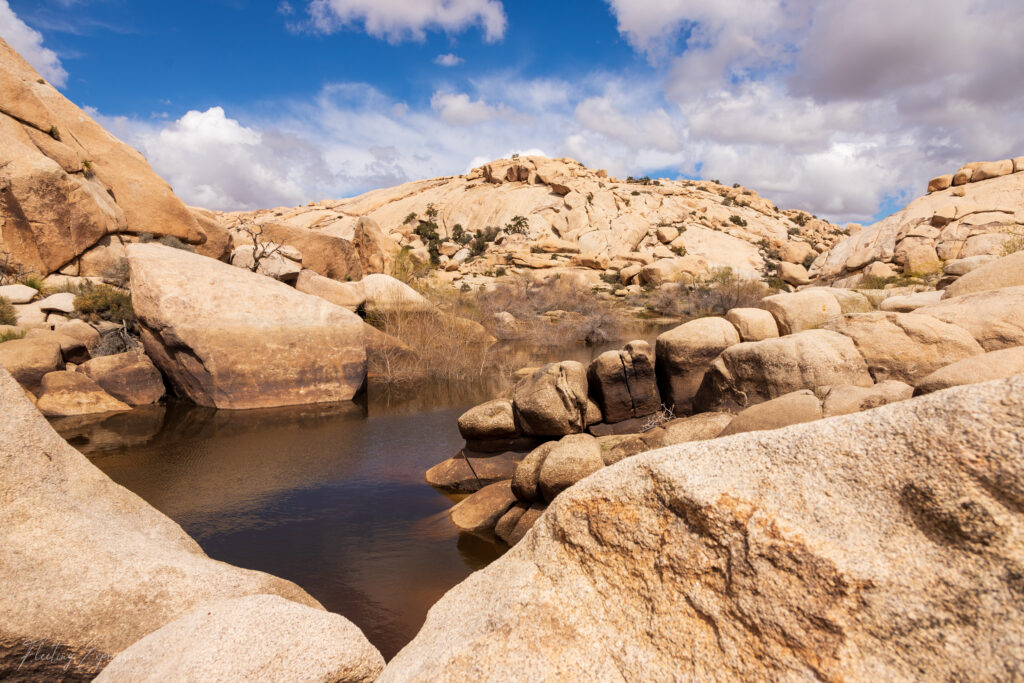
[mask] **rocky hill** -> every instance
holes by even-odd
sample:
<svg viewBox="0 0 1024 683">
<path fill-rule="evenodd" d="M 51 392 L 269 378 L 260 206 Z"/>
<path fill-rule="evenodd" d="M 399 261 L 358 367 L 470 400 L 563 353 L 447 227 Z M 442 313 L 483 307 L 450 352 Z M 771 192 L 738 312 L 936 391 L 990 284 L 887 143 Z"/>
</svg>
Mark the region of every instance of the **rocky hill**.
<svg viewBox="0 0 1024 683">
<path fill-rule="evenodd" d="M 754 279 L 774 275 L 775 259 L 807 264 L 846 234 L 840 228 L 799 210 L 782 210 L 752 190 L 705 181 L 672 181 L 665 179 L 618 179 L 569 159 L 524 157 L 494 161 L 463 175 L 422 180 L 345 199 L 324 201 L 299 207 L 224 214 L 218 216 L 229 228 L 244 224 L 276 225 L 354 240 L 360 218 L 371 218 L 396 247 L 404 247 L 414 257 L 427 262 L 433 256 L 445 279 L 479 283 L 499 268 L 516 271 L 574 269 L 620 276 L 622 284 L 659 283 L 683 272 L 693 275 L 724 265 Z"/>
<path fill-rule="evenodd" d="M 948 282 L 975 267 L 1024 246 L 1024 157 L 993 162 L 975 162 L 966 164 L 955 173 L 937 177 L 930 181 L 927 194 L 911 202 L 906 208 L 863 230 L 854 229 L 852 234 L 816 259 L 810 274 L 820 281 L 848 287 L 859 286 L 869 275 L 881 280 L 897 276 L 946 276 Z"/>
</svg>

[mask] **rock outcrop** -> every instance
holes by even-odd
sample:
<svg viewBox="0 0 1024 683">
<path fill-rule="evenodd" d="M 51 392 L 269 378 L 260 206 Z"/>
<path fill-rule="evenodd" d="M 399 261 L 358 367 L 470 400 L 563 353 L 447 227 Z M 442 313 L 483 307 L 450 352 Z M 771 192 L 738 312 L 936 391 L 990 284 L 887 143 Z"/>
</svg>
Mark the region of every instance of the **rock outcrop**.
<svg viewBox="0 0 1024 683">
<path fill-rule="evenodd" d="M 959 388 L 849 416 L 664 449 L 629 459 L 600 471 L 558 497 L 514 549 L 449 592 L 431 610 L 422 631 L 389 664 L 380 680 L 751 680 L 822 679 L 833 680 L 1008 679 L 1024 675 L 1024 654 L 1018 634 L 1024 611 L 1020 598 L 1024 521 L 1024 376 Z"/>
<path fill-rule="evenodd" d="M 223 599 L 255 594 L 272 594 L 318 609 L 315 599 L 288 581 L 210 560 L 177 524 L 107 477 L 57 435 L 8 373 L 0 368 L 0 529 L 4 529 L 0 552 L 0 679 L 17 680 L 92 677 L 113 657 L 144 636 L 204 604 Z"/>
<path fill-rule="evenodd" d="M 139 153 L 115 138 L 42 79 L 7 43 L 0 39 L 0 247 L 24 267 L 45 275 L 67 267 L 77 272 L 77 259 L 108 235 L 169 235 L 196 246 L 201 253 L 209 243 L 211 252 L 224 249 L 220 233 L 206 224 L 201 226 L 185 204 L 174 195 L 169 185 L 156 175 Z"/>
<path fill-rule="evenodd" d="M 362 388 L 367 373 L 362 320 L 352 312 L 297 291 L 280 282 L 197 255 L 153 244 L 136 244 L 128 247 L 133 302 L 147 353 L 166 376 L 177 393 L 200 405 L 237 409 L 345 401 L 350 399 Z"/>
</svg>

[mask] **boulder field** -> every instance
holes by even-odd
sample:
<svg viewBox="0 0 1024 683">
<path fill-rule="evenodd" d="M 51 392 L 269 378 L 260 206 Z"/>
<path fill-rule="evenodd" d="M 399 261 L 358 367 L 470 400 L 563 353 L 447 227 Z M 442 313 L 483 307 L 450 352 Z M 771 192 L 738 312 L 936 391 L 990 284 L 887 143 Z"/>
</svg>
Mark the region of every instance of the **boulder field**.
<svg viewBox="0 0 1024 683">
<path fill-rule="evenodd" d="M 54 432 L 8 372 L 0 367 L 0 555 L 0 679 L 16 681 L 89 679 L 135 642 L 153 634 L 160 644 L 191 634 L 190 646 L 175 651 L 159 650 L 176 666 L 202 673 L 215 671 L 227 680 L 237 680 L 262 661 L 276 661 L 284 651 L 303 652 L 277 664 L 281 679 L 372 680 L 384 662 L 357 628 L 339 616 L 329 614 L 305 591 L 285 580 L 211 560 L 177 524 L 110 479 Z M 230 642 L 235 652 L 248 648 L 246 657 L 222 657 L 210 664 L 196 646 Z M 143 668 L 125 670 L 157 680 L 162 669 L 153 665 L 144 648 L 134 650 L 131 661 Z M 220 610 L 226 600 L 234 631 L 224 631 Z"/>
<path fill-rule="evenodd" d="M 872 409 L 945 388 L 1007 377 L 1021 372 L 1023 287 L 1006 287 L 947 298 L 909 313 L 873 310 L 868 298 L 844 289 L 819 288 L 768 297 L 763 309 L 737 309 L 724 316 L 695 319 L 659 335 L 653 351 L 646 342 L 636 341 L 601 355 L 586 368 L 576 361 L 557 362 L 525 373 L 507 399 L 497 399 L 468 410 L 458 422 L 468 446 L 462 455 L 435 466 L 426 474 L 430 485 L 457 494 L 487 487 L 452 508 L 452 521 L 465 532 L 493 534 L 513 545 L 525 532 L 524 509 L 549 505 L 560 493 L 595 472 L 638 453 L 666 446 L 754 431 L 764 431 Z M 509 480 L 511 495 L 495 496 L 496 487 Z M 473 523 L 467 526 L 458 510 L 474 510 Z"/>
<path fill-rule="evenodd" d="M 512 550 L 447 593 L 431 610 L 422 631 L 389 664 L 380 681 L 545 680 L 913 680 L 1012 679 L 1024 673 L 1022 578 L 1024 563 L 1024 375 L 952 389 L 858 414 L 656 450 L 604 468 L 559 495 Z"/>
</svg>

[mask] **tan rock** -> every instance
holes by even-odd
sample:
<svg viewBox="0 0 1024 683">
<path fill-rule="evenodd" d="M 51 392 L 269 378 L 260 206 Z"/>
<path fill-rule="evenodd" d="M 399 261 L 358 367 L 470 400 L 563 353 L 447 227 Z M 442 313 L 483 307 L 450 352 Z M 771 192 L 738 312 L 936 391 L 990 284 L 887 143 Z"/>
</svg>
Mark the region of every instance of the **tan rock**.
<svg viewBox="0 0 1024 683">
<path fill-rule="evenodd" d="M 642 269 L 642 265 L 636 264 L 634 265 L 628 266 L 620 270 L 619 275 L 619 279 L 622 284 L 628 284 L 634 277 L 638 276 Z"/>
<path fill-rule="evenodd" d="M 694 441 L 707 440 L 717 438 L 733 419 L 734 415 L 729 413 L 707 412 L 688 417 L 678 418 L 669 422 L 664 425 L 664 434 L 662 438 L 662 445 L 667 446 Z"/>
<path fill-rule="evenodd" d="M 30 302 L 39 295 L 39 291 L 31 287 L 21 284 L 12 284 L 0 286 L 0 298 L 6 299 L 10 304 L 26 304 Z"/>
<path fill-rule="evenodd" d="M 501 539 L 510 545 L 515 545 L 511 541 L 516 526 L 520 520 L 529 508 L 529 504 L 522 502 L 517 502 L 500 518 L 494 529 L 494 535 Z"/>
<path fill-rule="evenodd" d="M 542 499 L 539 484 L 540 469 L 548 455 L 558 442 L 553 440 L 542 444 L 525 456 L 516 468 L 511 483 L 513 493 L 519 500 L 527 502 L 539 501 Z"/>
<path fill-rule="evenodd" d="M 960 277 L 980 267 L 985 264 L 996 260 L 997 256 L 987 255 L 981 255 L 972 257 L 955 259 L 944 264 L 943 269 L 943 274 Z"/>
<path fill-rule="evenodd" d="M 931 225 L 940 228 L 946 226 L 956 218 L 957 212 L 957 205 L 949 204 L 938 207 L 933 214 L 930 221 Z"/>
<path fill-rule="evenodd" d="M 390 662 L 380 682 L 419 680 L 840 680 L 898 680 L 1013 677 L 1023 668 L 1015 635 L 1023 610 L 1006 581 L 1006 566 L 1024 562 L 1016 530 L 1022 522 L 1018 503 L 1024 463 L 1017 434 L 1024 415 L 1024 379 L 1017 378 L 889 405 L 867 413 L 797 425 L 765 435 L 757 432 L 709 442 L 686 444 L 639 456 L 598 473 L 558 498 L 516 548 L 450 591 L 433 607 L 417 637 Z"/>
<path fill-rule="evenodd" d="M 178 393 L 201 405 L 240 409 L 350 400 L 362 387 L 366 377 L 366 355 L 363 343 L 363 322 L 353 313 L 264 277 L 200 256 L 154 244 L 135 244 L 128 247 L 133 302 L 146 351 Z"/>
<path fill-rule="evenodd" d="M 91 356 L 89 348 L 99 342 L 99 335 L 96 331 L 92 330 L 93 339 L 84 339 L 82 336 L 53 331 L 45 327 L 28 330 L 25 340 L 32 340 L 37 343 L 52 342 L 57 343 L 60 347 L 63 361 L 69 363 L 85 363 Z M 62 323 L 62 329 L 71 323 Z"/>
<path fill-rule="evenodd" d="M 588 383 L 584 366 L 574 360 L 545 365 L 515 386 L 513 401 L 518 422 L 524 434 L 542 436 L 561 436 L 584 431 L 587 406 Z"/>
<path fill-rule="evenodd" d="M 1019 286 L 971 293 L 943 300 L 939 303 L 920 308 L 915 313 L 925 314 L 966 329 L 979 343 L 984 350 L 989 351 L 1024 345 L 1024 286 Z"/>
<path fill-rule="evenodd" d="M 602 458 L 601 447 L 596 438 L 588 434 L 573 434 L 564 437 L 556 443 L 543 460 L 538 473 L 538 489 L 544 500 L 549 502 L 565 490 L 605 466 Z"/>
<path fill-rule="evenodd" d="M 754 308 L 736 308 L 728 311 L 725 318 L 733 324 L 739 333 L 741 341 L 759 341 L 779 336 L 778 326 L 774 317 L 768 310 Z"/>
<path fill-rule="evenodd" d="M 934 247 L 922 244 L 913 246 L 906 250 L 905 260 L 902 271 L 906 274 L 914 276 L 932 273 L 941 268 L 941 263 Z"/>
<path fill-rule="evenodd" d="M 0 344 L 0 365 L 8 372 L 26 389 L 34 394 L 39 394 L 42 378 L 48 373 L 63 369 L 64 365 L 62 358 L 60 343 L 50 338 L 38 339 L 24 339 L 10 341 Z"/>
<path fill-rule="evenodd" d="M 374 273 L 392 274 L 397 245 L 385 235 L 375 220 L 369 217 L 363 216 L 357 220 L 352 243 L 358 255 L 362 270 L 364 275 Z"/>
<path fill-rule="evenodd" d="M 407 312 L 412 311 L 426 312 L 434 310 L 434 306 L 425 298 L 408 285 L 392 277 L 381 274 L 370 274 L 361 280 L 365 302 L 366 314 L 370 316 L 395 311 Z"/>
<path fill-rule="evenodd" d="M 928 193 L 944 190 L 952 186 L 954 177 L 951 173 L 945 175 L 941 175 L 931 179 L 928 184 L 927 189 Z"/>
<path fill-rule="evenodd" d="M 894 277 L 898 274 L 891 264 L 876 261 L 872 263 L 865 269 L 864 274 L 867 276 L 879 279 L 886 279 Z"/>
<path fill-rule="evenodd" d="M 588 369 L 588 384 L 590 391 L 605 422 L 614 423 L 651 414 L 660 408 L 661 400 L 657 384 L 654 354 L 647 342 L 640 340 L 628 343 L 621 351 L 609 351 L 602 354 L 591 363 Z"/>
<path fill-rule="evenodd" d="M 892 379 L 869 387 L 853 386 L 849 385 L 832 387 L 825 396 L 823 403 L 823 412 L 825 418 L 854 413 L 909 399 L 913 395 L 914 387 Z"/>
<path fill-rule="evenodd" d="M 865 361 L 850 338 L 829 330 L 808 330 L 776 339 L 742 343 L 727 349 L 712 364 L 694 400 L 695 410 L 699 412 L 743 408 L 799 390 L 848 384 L 868 387 L 874 384 Z"/>
<path fill-rule="evenodd" d="M 947 299 L 967 294 L 1009 287 L 1024 286 L 1024 251 L 1020 251 L 998 259 L 985 262 L 963 274 L 957 281 L 948 286 L 943 294 L 943 298 Z"/>
<path fill-rule="evenodd" d="M 886 298 L 879 305 L 880 311 L 908 313 L 915 311 L 924 306 L 937 303 L 942 299 L 943 293 L 940 289 L 932 291 L 926 291 L 908 295 L 899 295 Z"/>
<path fill-rule="evenodd" d="M 662 400 L 678 414 L 686 414 L 692 411 L 694 397 L 713 361 L 725 350 L 740 343 L 739 332 L 726 318 L 708 317 L 688 322 L 660 335 L 656 342 L 657 373 L 661 390 Z"/>
<path fill-rule="evenodd" d="M 1011 159 L 984 163 L 975 168 L 970 182 L 978 182 L 1010 174 L 1014 172 L 1014 165 Z"/>
<path fill-rule="evenodd" d="M 343 617 L 270 595 L 251 595 L 205 604 L 141 639 L 112 660 L 95 680 L 154 682 L 173 680 L 323 680 L 370 683 L 384 669 L 384 659 L 365 637 L 360 629 Z"/>
<path fill-rule="evenodd" d="M 971 182 L 974 171 L 974 168 L 961 167 L 954 175 L 952 183 L 953 186 L 960 186 Z"/>
<path fill-rule="evenodd" d="M 504 438 L 516 436 L 518 432 L 516 427 L 512 402 L 506 399 L 496 399 L 477 406 L 462 414 L 458 420 L 459 430 L 464 439 L 477 439 Z"/>
<path fill-rule="evenodd" d="M 511 489 L 511 482 L 507 480 L 488 485 L 461 501 L 452 508 L 450 512 L 452 523 L 462 531 L 476 531 L 493 530 L 499 520 L 516 502 L 516 498 Z"/>
<path fill-rule="evenodd" d="M 924 394 L 955 387 L 1011 377 L 1024 372 L 1024 347 L 1018 346 L 990 352 L 964 359 L 942 367 L 919 381 L 916 388 L 916 394 Z"/>
<path fill-rule="evenodd" d="M 258 255 L 252 245 L 242 245 L 233 250 L 230 257 L 230 263 L 234 266 L 285 282 L 294 283 L 303 268 L 298 264 L 276 252 L 266 257 L 262 257 L 262 251 Z M 256 256 L 260 256 L 258 265 L 256 263 Z M 255 265 L 256 270 L 252 271 Z"/>
<path fill-rule="evenodd" d="M 842 314 L 842 308 L 834 295 L 819 288 L 811 288 L 799 292 L 774 295 L 765 298 L 761 303 L 776 319 L 780 334 L 787 335 L 818 327 L 828 320 Z"/>
<path fill-rule="evenodd" d="M 982 353 L 982 349 L 967 330 L 926 315 L 907 313 L 877 312 L 845 315 L 826 322 L 823 328 L 837 332 L 853 339 L 875 381 L 897 380 L 911 385 L 940 367 L 954 361 Z"/>
<path fill-rule="evenodd" d="M 298 291 L 318 297 L 333 304 L 347 309 L 354 312 L 365 304 L 366 300 L 364 285 L 360 282 L 340 282 L 319 275 L 311 270 L 300 270 L 295 283 L 295 287 Z"/>
<path fill-rule="evenodd" d="M 747 408 L 734 417 L 720 434 L 722 436 L 754 431 L 772 430 L 795 424 L 822 419 L 822 404 L 811 390 L 799 390 Z"/>
<path fill-rule="evenodd" d="M 165 390 L 163 379 L 160 373 L 146 355 L 140 352 L 127 352 L 92 359 L 81 365 L 77 371 L 92 380 L 107 393 L 116 399 L 132 406 L 154 404 L 163 397 Z"/>
<path fill-rule="evenodd" d="M 497 453 L 479 453 L 466 450 L 452 458 L 447 459 L 427 470 L 424 480 L 431 486 L 450 493 L 471 493 L 479 490 L 484 486 L 494 483 L 511 479 L 523 457 L 522 453 L 508 451 Z"/>
<path fill-rule="evenodd" d="M 87 376 L 77 372 L 58 371 L 49 373 L 42 378 L 37 407 L 46 416 L 59 416 L 82 415 L 122 411 L 130 410 L 130 406 L 118 400 L 104 391 L 99 385 Z"/>
<path fill-rule="evenodd" d="M 807 271 L 802 265 L 785 262 L 780 262 L 778 269 L 779 275 L 784 282 L 796 286 L 805 285 L 810 284 L 811 280 Z"/>
<path fill-rule="evenodd" d="M 258 593 L 275 594 L 315 608 L 319 604 L 293 583 L 209 559 L 180 526 L 101 473 L 52 429 L 7 372 L 0 370 L 0 493 L 0 528 L 4 528 L 3 570 L 0 574 L 0 677 L 23 681 L 92 677 L 117 654 L 151 632 L 203 604 L 220 599 Z M 26 657 L 26 642 L 44 643 L 39 654 L 57 653 L 58 657 Z"/>
<path fill-rule="evenodd" d="M 779 248 L 779 256 L 782 261 L 794 264 L 803 264 L 806 259 L 817 255 L 812 246 L 806 242 L 798 241 L 785 241 Z"/>
<path fill-rule="evenodd" d="M 656 235 L 660 242 L 664 244 L 668 244 L 679 237 L 679 231 L 677 228 L 670 226 L 662 226 L 656 231 Z"/>
</svg>

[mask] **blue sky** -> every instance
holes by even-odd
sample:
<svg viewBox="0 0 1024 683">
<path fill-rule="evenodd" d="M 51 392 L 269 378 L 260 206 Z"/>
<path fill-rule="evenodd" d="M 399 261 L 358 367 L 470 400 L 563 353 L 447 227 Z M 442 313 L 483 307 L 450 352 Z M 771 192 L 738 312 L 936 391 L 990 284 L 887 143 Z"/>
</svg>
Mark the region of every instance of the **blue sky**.
<svg viewBox="0 0 1024 683">
<path fill-rule="evenodd" d="M 572 157 L 615 174 L 713 178 L 748 185 L 786 207 L 800 207 L 838 221 L 870 221 L 919 194 L 929 176 L 954 170 L 964 161 L 1017 155 L 1024 147 L 1024 49 L 1017 37 L 1024 26 L 1024 4 L 986 0 L 862 0 L 857 3 L 820 3 L 809 0 L 568 0 L 557 2 L 470 0 L 334 0 L 159 2 L 118 0 L 0 0 L 0 34 L 67 95 L 124 140 L 136 146 L 188 202 L 220 209 L 267 207 L 343 196 L 424 177 L 463 173 L 475 164 L 518 151 Z"/>
</svg>

